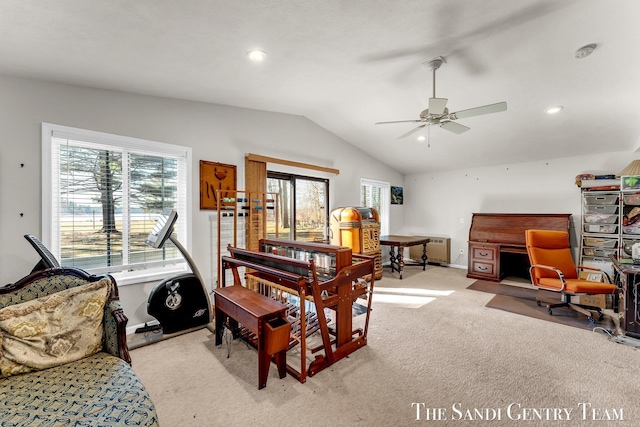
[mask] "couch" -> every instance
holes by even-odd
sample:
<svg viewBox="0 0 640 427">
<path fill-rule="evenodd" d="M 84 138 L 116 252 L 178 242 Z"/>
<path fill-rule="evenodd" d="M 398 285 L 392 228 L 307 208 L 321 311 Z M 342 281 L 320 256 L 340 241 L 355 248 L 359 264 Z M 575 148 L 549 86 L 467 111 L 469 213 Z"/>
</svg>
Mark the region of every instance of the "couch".
<svg viewBox="0 0 640 427">
<path fill-rule="evenodd" d="M 158 426 L 156 410 L 145 388 L 132 369 L 126 339 L 126 319 L 119 301 L 117 284 L 111 276 L 94 276 L 76 268 L 53 268 L 33 273 L 14 283 L 0 288 L 0 425 L 5 426 L 115 426 L 127 425 Z"/>
</svg>

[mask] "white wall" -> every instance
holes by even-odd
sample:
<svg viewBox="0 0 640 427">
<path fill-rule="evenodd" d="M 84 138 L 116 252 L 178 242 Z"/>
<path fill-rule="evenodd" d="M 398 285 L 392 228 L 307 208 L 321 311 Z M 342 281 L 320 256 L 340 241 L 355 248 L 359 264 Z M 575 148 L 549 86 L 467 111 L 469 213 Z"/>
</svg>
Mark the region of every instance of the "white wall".
<svg viewBox="0 0 640 427">
<path fill-rule="evenodd" d="M 640 157 L 637 153 L 620 152 L 601 155 L 578 156 L 566 158 L 453 171 L 429 174 L 406 175 L 404 183 L 404 224 L 402 232 L 417 235 L 432 234 L 447 235 L 451 237 L 451 263 L 467 267 L 467 242 L 472 213 L 572 213 L 573 240 L 575 244 L 581 218 L 580 190 L 575 184 L 575 176 L 583 173 L 606 174 L 616 174 L 633 160 Z M 465 255 L 458 255 L 462 248 Z"/>
<path fill-rule="evenodd" d="M 359 204 L 359 184 L 362 177 L 385 181 L 404 188 L 404 204 L 390 206 L 390 233 L 449 235 L 452 239 L 452 262 L 466 267 L 466 254 L 469 225 L 472 212 L 511 212 L 572 213 L 576 225 L 580 220 L 580 194 L 573 177 L 581 173 L 616 173 L 640 155 L 632 153 L 614 153 L 437 173 L 403 176 L 303 117 L 216 105 L 145 96 L 0 76 L 0 261 L 0 283 L 12 282 L 27 274 L 39 258 L 22 236 L 28 233 L 40 235 L 41 226 L 40 125 L 45 122 L 187 146 L 193 148 L 193 236 L 190 252 L 209 286 L 211 285 L 215 224 L 210 221 L 210 211 L 199 211 L 198 165 L 200 159 L 238 165 L 238 189 L 244 187 L 244 155 L 249 152 L 340 169 L 340 174 L 331 179 L 331 208 Z M 121 287 L 121 299 L 132 326 L 151 319 L 146 315 L 146 299 L 154 283 Z M 465 250 L 464 256 L 457 258 L 460 248 Z"/>
<path fill-rule="evenodd" d="M 210 221 L 211 211 L 199 211 L 199 160 L 205 160 L 237 165 L 238 189 L 244 189 L 244 157 L 247 152 L 340 169 L 340 174 L 330 180 L 330 208 L 358 205 L 360 196 L 360 178 L 365 177 L 400 185 L 403 176 L 304 117 L 224 106 L 123 93 L 0 76 L 0 238 L 0 283 L 13 282 L 27 274 L 38 260 L 38 256 L 22 236 L 28 233 L 41 235 L 41 123 L 44 122 L 193 147 L 192 239 L 190 252 L 210 289 L 212 273 L 212 250 L 217 244 L 214 233 L 215 224 Z M 150 319 L 146 313 L 146 302 L 153 283 L 143 285 L 122 286 L 120 290 L 125 312 L 130 319 L 129 325 L 135 325 Z M 395 209 L 390 214 L 391 232 L 399 232 L 403 211 Z"/>
</svg>

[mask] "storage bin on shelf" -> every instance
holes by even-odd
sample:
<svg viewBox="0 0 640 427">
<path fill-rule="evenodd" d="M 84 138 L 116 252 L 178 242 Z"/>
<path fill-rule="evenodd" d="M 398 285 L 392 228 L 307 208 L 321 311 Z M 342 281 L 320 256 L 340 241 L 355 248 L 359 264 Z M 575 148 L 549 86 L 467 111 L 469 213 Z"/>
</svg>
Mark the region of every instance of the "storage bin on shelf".
<svg viewBox="0 0 640 427">
<path fill-rule="evenodd" d="M 587 214 L 583 217 L 586 223 L 595 224 L 613 224 L 617 223 L 618 219 L 618 215 L 612 214 Z"/>
<path fill-rule="evenodd" d="M 640 234 L 640 222 L 639 222 L 629 225 L 624 225 L 623 228 L 623 233 L 626 234 Z"/>
<path fill-rule="evenodd" d="M 636 239 L 635 236 L 630 236 L 627 238 L 623 238 L 622 241 L 619 254 L 621 258 L 629 258 L 630 260 L 632 253 L 632 248 L 633 244 L 640 242 L 640 239 Z"/>
<path fill-rule="evenodd" d="M 640 205 L 640 193 L 636 193 L 634 194 L 627 194 L 623 195 L 623 200 L 626 205 Z"/>
<path fill-rule="evenodd" d="M 640 190 L 640 175 L 630 175 L 628 176 L 621 176 L 621 190 L 623 191 L 636 190 Z"/>
<path fill-rule="evenodd" d="M 586 205 L 616 205 L 618 202 L 618 194 L 596 194 L 594 195 L 585 195 Z"/>
<path fill-rule="evenodd" d="M 618 230 L 618 224 L 584 224 L 584 232 L 589 233 L 615 234 L 617 234 Z"/>
<path fill-rule="evenodd" d="M 607 257 L 610 255 L 617 255 L 617 249 L 610 249 L 591 247 L 583 247 L 583 253 L 585 256 L 600 257 Z"/>
<path fill-rule="evenodd" d="M 597 237 L 585 236 L 583 239 L 583 245 L 586 246 L 600 248 L 616 248 L 619 239 L 615 238 Z"/>
<path fill-rule="evenodd" d="M 618 214 L 618 205 L 585 205 L 583 209 L 583 214 Z"/>
</svg>

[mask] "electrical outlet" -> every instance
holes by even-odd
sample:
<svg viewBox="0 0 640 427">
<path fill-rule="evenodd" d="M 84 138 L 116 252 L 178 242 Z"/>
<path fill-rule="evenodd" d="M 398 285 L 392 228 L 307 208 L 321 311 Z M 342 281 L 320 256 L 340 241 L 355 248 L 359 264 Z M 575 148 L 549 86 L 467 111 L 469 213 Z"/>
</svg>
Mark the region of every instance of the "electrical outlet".
<svg viewBox="0 0 640 427">
<path fill-rule="evenodd" d="M 460 249 L 460 252 L 459 252 L 462 256 L 464 253 L 464 249 Z"/>
</svg>

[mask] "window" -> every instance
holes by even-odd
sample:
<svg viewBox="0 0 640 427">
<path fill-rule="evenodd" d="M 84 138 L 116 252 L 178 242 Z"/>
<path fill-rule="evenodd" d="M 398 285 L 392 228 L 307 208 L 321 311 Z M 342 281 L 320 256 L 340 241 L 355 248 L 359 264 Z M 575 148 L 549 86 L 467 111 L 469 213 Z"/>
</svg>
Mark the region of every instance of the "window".
<svg viewBox="0 0 640 427">
<path fill-rule="evenodd" d="M 278 237 L 288 239 L 307 241 L 325 241 L 329 217 L 328 207 L 329 193 L 328 195 L 329 183 L 328 179 L 310 177 L 270 171 L 267 174 L 267 193 L 277 193 L 279 202 Z M 268 231 L 268 235 L 275 238 L 275 232 Z M 269 220 L 268 223 L 275 223 Z"/>
<path fill-rule="evenodd" d="M 361 178 L 361 206 L 366 207 L 370 207 L 375 209 L 379 212 L 381 230 L 380 231 L 381 235 L 389 235 L 389 215 L 390 193 L 390 183 Z"/>
<path fill-rule="evenodd" d="M 120 284 L 165 277 L 168 272 L 183 271 L 187 268 L 184 259 L 175 246 L 169 241 L 161 249 L 154 249 L 144 244 L 159 213 L 165 208 L 175 208 L 179 214 L 175 230 L 182 246 L 189 247 L 189 231 L 190 205 L 187 199 L 190 191 L 191 148 L 48 124 L 42 125 L 43 152 L 43 241 L 64 266 L 74 266 L 95 274 L 112 273 Z"/>
</svg>

